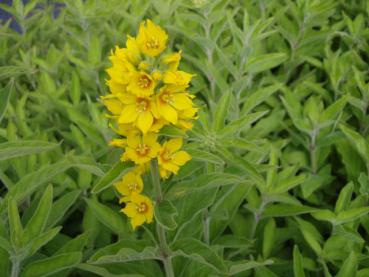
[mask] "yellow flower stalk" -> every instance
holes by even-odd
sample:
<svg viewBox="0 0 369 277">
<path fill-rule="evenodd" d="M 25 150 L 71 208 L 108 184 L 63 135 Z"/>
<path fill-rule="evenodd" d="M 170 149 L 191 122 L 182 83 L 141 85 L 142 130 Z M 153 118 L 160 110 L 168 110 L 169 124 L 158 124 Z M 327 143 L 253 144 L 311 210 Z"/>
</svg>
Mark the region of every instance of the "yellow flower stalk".
<svg viewBox="0 0 369 277">
<path fill-rule="evenodd" d="M 160 186 L 160 177 L 164 179 L 168 178 L 173 174 L 177 174 L 182 166 L 191 159 L 190 155 L 181 149 L 183 142 L 182 138 L 168 139 L 160 133 L 162 128 L 169 125 L 184 130 L 192 128 L 192 122 L 196 117 L 197 109 L 193 102 L 194 97 L 187 90 L 194 75 L 183 71 L 179 70 L 182 50 L 174 53 L 166 49 L 168 37 L 165 31 L 150 20 L 146 20 L 140 24 L 137 37 L 128 36 L 125 48 L 116 47 L 111 53 L 110 58 L 112 65 L 107 71 L 110 78 L 107 83 L 111 93 L 101 98 L 102 102 L 109 112 L 110 127 L 119 137 L 111 140 L 109 145 L 124 149 L 120 160 L 133 162 L 136 166 L 119 181 L 115 185 L 116 190 L 122 195 L 119 202 L 124 202 L 126 206 L 122 210 L 130 219 L 131 224 L 134 229 L 143 224 L 153 222 L 153 204 L 148 196 L 142 195 L 146 192 L 141 176 L 150 170 L 155 195 L 150 198 L 156 198 L 156 204 L 162 200 L 162 194 Z M 166 236 L 160 228 L 159 236 Z"/>
</svg>

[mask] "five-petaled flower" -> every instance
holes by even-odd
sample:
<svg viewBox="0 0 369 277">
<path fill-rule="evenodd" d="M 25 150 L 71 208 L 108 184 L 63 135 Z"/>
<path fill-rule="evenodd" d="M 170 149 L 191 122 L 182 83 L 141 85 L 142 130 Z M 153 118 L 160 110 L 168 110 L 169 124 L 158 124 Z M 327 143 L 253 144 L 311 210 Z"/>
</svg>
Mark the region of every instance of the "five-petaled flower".
<svg viewBox="0 0 369 277">
<path fill-rule="evenodd" d="M 180 149 L 182 146 L 183 142 L 182 138 L 175 138 L 169 140 L 164 143 L 159 153 L 158 157 L 158 161 L 160 169 L 160 173 L 163 178 L 167 178 L 170 172 L 177 174 L 180 167 L 189 161 L 191 157 L 188 153 Z"/>
<path fill-rule="evenodd" d="M 151 223 L 153 219 L 153 204 L 151 200 L 146 196 L 140 194 L 134 193 L 131 196 L 126 199 L 127 203 L 125 207 L 125 208 L 122 209 L 123 214 L 124 213 L 130 218 L 130 222 L 134 230 L 136 227 L 141 225 L 146 222 Z"/>
</svg>

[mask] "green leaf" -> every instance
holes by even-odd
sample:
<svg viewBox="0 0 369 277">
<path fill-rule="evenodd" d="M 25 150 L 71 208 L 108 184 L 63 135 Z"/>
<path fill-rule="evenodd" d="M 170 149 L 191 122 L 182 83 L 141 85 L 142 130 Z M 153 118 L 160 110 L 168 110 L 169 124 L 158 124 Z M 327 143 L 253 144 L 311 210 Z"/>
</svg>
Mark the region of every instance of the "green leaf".
<svg viewBox="0 0 369 277">
<path fill-rule="evenodd" d="M 0 123 L 5 113 L 10 100 L 10 96 L 13 94 L 14 88 L 14 79 L 10 80 L 6 86 L 0 90 Z M 1 154 L 0 156 L 1 158 Z"/>
<path fill-rule="evenodd" d="M 322 253 L 321 243 L 323 240 L 319 232 L 315 227 L 314 225 L 307 221 L 297 218 L 296 219 L 300 228 L 300 230 L 303 236 L 312 249 L 313 249 L 318 256 Z"/>
<path fill-rule="evenodd" d="M 355 277 L 357 272 L 358 263 L 356 253 L 353 251 L 352 250 L 350 254 L 344 262 L 339 271 L 336 277 Z"/>
<path fill-rule="evenodd" d="M 201 161 L 203 162 L 216 164 L 223 165 L 224 163 L 224 161 L 219 157 L 209 152 L 196 149 L 188 149 L 188 153 L 191 155 L 193 160 L 197 161 Z"/>
<path fill-rule="evenodd" d="M 354 184 L 351 182 L 347 184 L 341 191 L 336 202 L 335 208 L 335 212 L 338 213 L 348 208 L 351 200 L 352 195 L 354 188 Z"/>
<path fill-rule="evenodd" d="M 265 101 L 272 95 L 280 89 L 282 88 L 282 84 L 278 83 L 279 84 L 276 84 L 265 87 L 258 89 L 253 93 L 249 96 L 247 98 L 242 108 L 242 114 L 248 114 L 252 109 Z"/>
<path fill-rule="evenodd" d="M 86 245 L 88 241 L 90 233 L 91 232 L 87 231 L 76 237 L 71 240 L 61 247 L 55 254 L 59 254 L 66 253 L 82 251 L 83 249 Z"/>
<path fill-rule="evenodd" d="M 67 159 L 63 159 L 58 162 L 53 164 L 44 166 L 39 169 L 24 176 L 12 187 L 6 196 L 6 198 L 12 198 L 17 201 L 22 201 L 26 197 L 32 194 L 32 193 L 43 185 L 49 182 L 59 174 L 64 172 L 72 166 Z"/>
<path fill-rule="evenodd" d="M 234 136 L 234 134 L 239 133 L 242 131 L 245 131 L 249 129 L 252 123 L 256 122 L 259 119 L 268 113 L 268 110 L 264 110 L 266 111 L 262 111 L 243 115 L 240 118 L 229 123 L 223 128 L 221 132 L 219 132 L 219 133 L 221 137 Z"/>
<path fill-rule="evenodd" d="M 13 142 L 9 142 L 1 143 L 0 146 L 0 161 L 23 156 L 41 153 L 43 152 L 52 150 L 59 146 L 59 144 L 52 143 L 43 141 L 15 141 Z"/>
<path fill-rule="evenodd" d="M 130 169 L 131 165 L 127 163 L 123 163 L 119 161 L 95 184 L 92 190 L 92 193 L 98 193 L 110 187 L 111 186 L 122 176 Z"/>
<path fill-rule="evenodd" d="M 18 210 L 17 203 L 14 199 L 10 199 L 8 202 L 8 210 L 9 228 L 11 243 L 16 247 L 20 246 L 23 233 L 23 229 Z"/>
<path fill-rule="evenodd" d="M 269 54 L 264 54 L 254 57 L 250 58 L 246 64 L 245 69 L 246 72 L 253 73 L 258 73 L 275 67 L 287 60 L 288 56 L 284 53 L 271 53 Z"/>
<path fill-rule="evenodd" d="M 303 258 L 301 254 L 297 245 L 295 245 L 293 251 L 293 266 L 294 276 L 297 277 L 305 277 L 305 275 L 303 267 Z"/>
<path fill-rule="evenodd" d="M 273 264 L 274 262 L 271 260 L 266 260 L 262 262 L 252 261 L 248 261 L 233 265 L 230 266 L 229 273 L 230 276 L 235 275 L 248 270 Z"/>
<path fill-rule="evenodd" d="M 175 220 L 175 216 L 178 215 L 178 212 L 174 206 L 171 202 L 167 200 L 162 200 L 159 204 L 155 205 L 154 213 L 156 221 L 166 229 L 168 230 L 172 230 L 176 229 L 177 225 L 177 224 Z"/>
<path fill-rule="evenodd" d="M 78 198 L 81 192 L 79 190 L 75 190 L 68 193 L 66 193 L 53 203 L 48 220 L 47 226 L 53 226 L 57 224 L 63 217 L 64 215 L 67 211 L 75 202 Z"/>
<path fill-rule="evenodd" d="M 95 35 L 91 35 L 91 37 L 88 49 L 88 59 L 91 64 L 96 65 L 101 59 L 101 48 L 99 36 Z"/>
<path fill-rule="evenodd" d="M 0 66 L 0 80 L 4 79 L 8 79 L 13 77 L 17 77 L 27 72 L 28 70 L 23 67 L 19 66 Z"/>
<path fill-rule="evenodd" d="M 221 272 L 225 272 L 226 268 L 223 261 L 216 253 L 216 252 L 207 245 L 203 243 L 198 240 L 191 238 L 183 238 L 185 239 L 180 239 L 176 241 L 170 245 L 170 249 L 173 251 L 172 256 L 181 256 L 195 261 L 211 268 L 215 270 L 220 273 Z"/>
<path fill-rule="evenodd" d="M 103 264 L 122 263 L 135 261 L 148 260 L 155 260 L 159 259 L 158 253 L 158 249 L 155 247 L 150 247 L 152 246 L 148 247 L 145 247 L 143 250 L 139 251 L 136 250 L 131 248 L 121 248 L 116 254 L 112 255 L 108 255 L 102 256 L 97 259 L 92 260 L 94 261 L 89 261 L 89 263 L 94 264 Z"/>
<path fill-rule="evenodd" d="M 204 190 L 221 186 L 236 185 L 242 183 L 246 183 L 246 180 L 234 174 L 222 173 L 211 173 L 209 174 L 204 174 L 193 179 L 184 181 L 178 183 L 174 186 L 170 188 L 169 192 L 166 194 L 166 198 L 173 199 L 187 195 L 196 191 Z"/>
<path fill-rule="evenodd" d="M 264 228 L 263 237 L 263 242 L 262 249 L 263 257 L 266 258 L 270 256 L 272 250 L 275 245 L 276 241 L 275 242 L 276 236 L 275 238 L 276 232 L 276 224 L 274 219 L 272 218 L 270 219 L 269 219 Z"/>
<path fill-rule="evenodd" d="M 293 176 L 287 179 L 284 179 L 279 182 L 278 183 L 278 184 L 273 187 L 272 186 L 271 193 L 277 194 L 284 193 L 301 184 L 307 179 L 307 175 L 302 173 L 296 176 Z"/>
<path fill-rule="evenodd" d="M 73 104 L 75 105 L 79 104 L 81 97 L 81 87 L 79 77 L 76 71 L 74 71 L 73 70 L 72 75 L 70 90 L 70 96 Z"/>
<path fill-rule="evenodd" d="M 94 212 L 99 221 L 116 234 L 121 234 L 125 232 L 127 232 L 127 226 L 124 220 L 122 215 L 119 214 L 119 210 L 113 211 L 115 210 L 113 210 L 107 206 L 98 202 L 97 200 L 93 199 L 86 199 L 86 201 L 88 205 Z"/>
<path fill-rule="evenodd" d="M 56 255 L 46 259 L 38 260 L 27 265 L 22 273 L 21 277 L 34 277 L 47 276 L 51 276 L 56 273 L 69 268 L 72 268 L 79 264 L 82 259 L 82 253 L 80 252 L 65 253 L 67 254 Z"/>
<path fill-rule="evenodd" d="M 310 213 L 316 211 L 316 209 L 315 208 L 302 205 L 282 204 L 273 204 L 275 205 L 270 205 L 266 207 L 263 213 L 263 217 L 283 217 L 296 215 Z"/>
<path fill-rule="evenodd" d="M 356 220 L 356 219 L 366 215 L 369 213 L 369 207 L 363 207 L 359 208 L 356 208 L 344 211 L 341 211 L 337 216 L 337 222 L 340 223 L 345 223 L 350 222 Z"/>
<path fill-rule="evenodd" d="M 52 206 L 53 194 L 53 188 L 50 184 L 45 191 L 43 195 L 39 201 L 39 204 L 32 217 L 29 221 L 24 231 L 24 234 L 27 240 L 28 240 L 41 234 L 45 228 L 49 215 Z"/>
<path fill-rule="evenodd" d="M 360 134 L 353 130 L 343 125 L 340 125 L 340 128 L 352 145 L 357 151 L 361 156 L 366 163 L 369 164 L 369 145 L 368 143 Z"/>
<path fill-rule="evenodd" d="M 2 236 L 0 236 L 0 248 L 4 249 L 5 250 L 10 254 L 12 253 L 12 248 L 10 243 L 7 239 Z"/>
<path fill-rule="evenodd" d="M 318 210 L 313 212 L 312 211 L 312 216 L 318 220 L 321 220 L 331 222 L 333 224 L 337 223 L 336 222 L 336 214 L 329 210 Z"/>
<path fill-rule="evenodd" d="M 26 255 L 30 257 L 31 256 L 35 254 L 39 249 L 45 245 L 51 240 L 59 233 L 62 228 L 63 227 L 56 227 L 54 228 L 49 230 L 34 238 L 31 238 L 31 241 L 27 244 L 26 249 Z"/>
<path fill-rule="evenodd" d="M 85 264 L 81 264 L 75 267 L 79 268 L 78 269 L 96 274 L 96 275 L 104 277 L 145 277 L 144 275 L 138 274 L 114 274 L 110 273 L 107 269 L 93 265 Z"/>
<path fill-rule="evenodd" d="M 213 124 L 213 130 L 216 132 L 223 128 L 226 119 L 229 113 L 230 104 L 232 95 L 233 94 L 229 91 L 225 91 L 222 95 L 216 107 L 214 119 Z"/>
<path fill-rule="evenodd" d="M 253 165 L 250 163 L 245 159 L 241 157 L 240 157 L 234 153 L 227 150 L 227 149 L 219 147 L 217 151 L 222 154 L 226 161 L 236 167 L 237 167 L 242 170 L 247 174 L 254 180 L 259 184 L 260 183 L 264 183 L 264 179 L 263 178 Z"/>
</svg>

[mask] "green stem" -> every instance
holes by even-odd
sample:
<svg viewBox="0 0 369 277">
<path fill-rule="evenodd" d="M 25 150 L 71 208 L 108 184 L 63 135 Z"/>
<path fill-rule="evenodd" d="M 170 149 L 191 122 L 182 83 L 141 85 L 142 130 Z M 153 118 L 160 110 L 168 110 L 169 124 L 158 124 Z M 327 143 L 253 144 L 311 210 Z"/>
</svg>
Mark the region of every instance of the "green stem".
<svg viewBox="0 0 369 277">
<path fill-rule="evenodd" d="M 315 130 L 314 130 L 312 135 L 311 136 L 311 140 L 309 152 L 310 151 L 311 168 L 313 176 L 314 175 L 316 175 L 318 169 L 317 165 L 316 148 L 316 138 L 317 134 Z"/>
<path fill-rule="evenodd" d="M 159 245 L 162 255 L 162 259 L 164 266 L 165 272 L 167 277 L 174 277 L 174 274 L 172 262 L 172 258 L 170 254 L 170 250 L 167 242 L 165 229 L 158 222 L 156 225 L 156 229 L 159 241 Z M 161 190 L 159 170 L 158 163 L 156 159 L 155 160 L 151 160 L 151 173 L 152 181 L 154 188 L 156 199 L 156 205 L 159 205 L 160 203 L 163 199 L 162 191 Z"/>
<path fill-rule="evenodd" d="M 18 277 L 20 269 L 20 263 L 18 259 L 12 259 L 12 266 L 11 277 Z"/>
</svg>

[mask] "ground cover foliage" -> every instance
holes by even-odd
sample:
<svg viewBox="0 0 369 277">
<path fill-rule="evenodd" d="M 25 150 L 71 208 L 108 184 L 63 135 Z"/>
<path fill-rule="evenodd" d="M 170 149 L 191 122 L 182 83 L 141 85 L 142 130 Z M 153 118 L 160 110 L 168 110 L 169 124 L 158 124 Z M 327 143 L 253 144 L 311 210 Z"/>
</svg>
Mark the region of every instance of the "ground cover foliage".
<svg viewBox="0 0 369 277">
<path fill-rule="evenodd" d="M 369 8 L 367 1 L 309 0 L 251 0 L 123 1 L 119 0 L 55 1 L 38 0 L 28 2 L 14 1 L 12 6 L 0 5 L 13 16 L 13 22 L 3 23 L 0 28 L 0 196 L 0 276 L 165 276 L 162 253 L 156 232 L 158 223 L 165 231 L 175 276 L 340 276 L 369 276 L 369 256 L 367 243 L 369 232 L 369 140 L 368 26 Z M 165 201 L 155 206 L 155 221 L 133 231 L 121 209 L 113 183 L 127 171 L 128 165 L 119 161 L 121 151 L 108 145 L 115 134 L 109 129 L 104 107 L 98 97 L 108 94 L 106 68 L 110 66 L 108 55 L 115 45 L 124 46 L 127 34 L 134 35 L 141 21 L 148 18 L 167 31 L 170 37 L 169 47 L 174 51 L 182 50 L 181 68 L 196 74 L 190 89 L 199 108 L 199 117 L 192 130 L 187 133 L 185 148 L 193 157 L 177 175 L 162 183 Z M 174 129 L 165 129 L 162 134 L 175 137 L 182 135 Z M 152 191 L 151 176 L 145 176 L 145 190 Z M 14 30 L 15 20 L 19 30 Z"/>
</svg>

